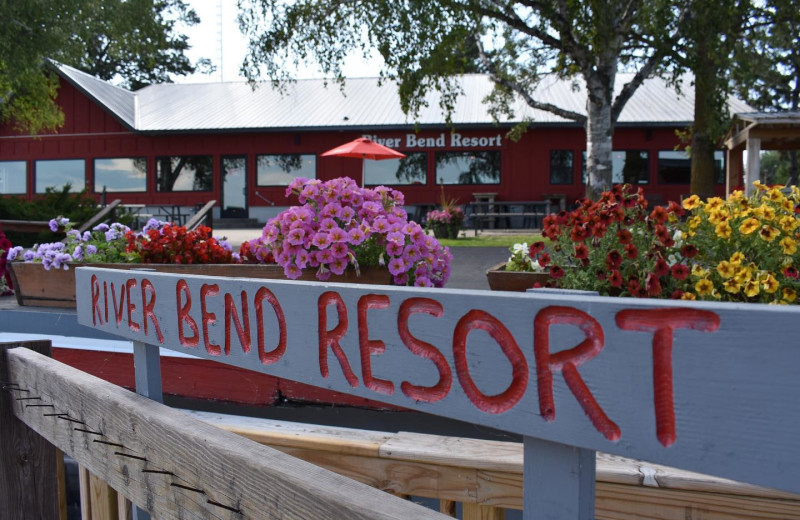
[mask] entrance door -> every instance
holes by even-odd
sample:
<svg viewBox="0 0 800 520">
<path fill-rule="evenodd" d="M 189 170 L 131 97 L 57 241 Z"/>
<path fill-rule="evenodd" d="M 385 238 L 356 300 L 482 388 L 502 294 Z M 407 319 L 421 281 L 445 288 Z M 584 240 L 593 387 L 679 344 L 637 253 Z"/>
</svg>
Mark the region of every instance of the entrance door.
<svg viewBox="0 0 800 520">
<path fill-rule="evenodd" d="M 246 156 L 223 156 L 221 160 L 222 184 L 222 203 L 220 213 L 221 218 L 248 218 L 247 193 L 247 160 Z"/>
</svg>

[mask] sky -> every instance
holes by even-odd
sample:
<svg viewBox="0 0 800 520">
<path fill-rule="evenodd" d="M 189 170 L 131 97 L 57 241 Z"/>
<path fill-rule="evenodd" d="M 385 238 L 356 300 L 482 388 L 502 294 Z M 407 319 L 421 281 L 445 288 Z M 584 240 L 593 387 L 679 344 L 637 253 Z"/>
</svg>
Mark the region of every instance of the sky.
<svg viewBox="0 0 800 520">
<path fill-rule="evenodd" d="M 186 53 L 193 62 L 202 57 L 209 58 L 217 68 L 214 74 L 208 75 L 197 74 L 184 77 L 175 77 L 177 83 L 232 81 L 243 81 L 244 79 L 239 73 L 241 62 L 246 53 L 246 40 L 238 29 L 236 0 L 188 0 L 187 2 L 197 13 L 201 19 L 201 23 L 191 27 L 184 28 L 183 32 L 189 36 L 189 42 L 192 48 Z M 352 56 L 345 64 L 345 77 L 377 77 L 380 62 L 376 59 L 366 61 L 358 56 Z M 323 77 L 321 73 L 313 67 L 306 67 L 293 74 L 298 79 Z"/>
</svg>

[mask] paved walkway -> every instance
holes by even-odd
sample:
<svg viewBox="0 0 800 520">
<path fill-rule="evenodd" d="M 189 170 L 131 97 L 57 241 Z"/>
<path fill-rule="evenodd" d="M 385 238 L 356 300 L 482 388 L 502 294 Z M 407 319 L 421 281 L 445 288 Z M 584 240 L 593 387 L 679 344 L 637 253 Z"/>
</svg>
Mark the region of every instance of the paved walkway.
<svg viewBox="0 0 800 520">
<path fill-rule="evenodd" d="M 451 265 L 451 277 L 446 286 L 447 288 L 468 289 L 489 289 L 485 274 L 486 270 L 498 263 L 507 260 L 509 253 L 507 247 L 450 247 L 453 258 Z M 259 237 L 262 229 L 220 229 L 214 231 L 214 236 L 225 237 L 236 251 L 242 242 Z"/>
</svg>

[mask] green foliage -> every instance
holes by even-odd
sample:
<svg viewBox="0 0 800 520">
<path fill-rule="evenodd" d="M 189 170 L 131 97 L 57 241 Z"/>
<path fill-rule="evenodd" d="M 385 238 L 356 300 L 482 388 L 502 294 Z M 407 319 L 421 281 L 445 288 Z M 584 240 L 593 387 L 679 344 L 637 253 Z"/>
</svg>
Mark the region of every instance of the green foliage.
<svg viewBox="0 0 800 520">
<path fill-rule="evenodd" d="M 85 191 L 79 193 L 71 192 L 69 183 L 60 189 L 47 188 L 46 193 L 30 202 L 21 197 L 6 197 L 0 198 L 0 219 L 9 220 L 42 221 L 48 221 L 55 215 L 66 217 L 72 222 L 81 223 L 91 218 L 98 210 L 96 200 Z M 63 235 L 49 232 L 44 232 L 36 234 L 15 232 L 10 231 L 6 233 L 14 245 L 20 245 L 29 247 L 35 243 L 50 242 L 60 239 Z"/>
<path fill-rule="evenodd" d="M 197 66 L 208 68 L 207 59 L 193 66 L 184 53 L 188 48 L 187 37 L 176 31 L 176 23 L 191 25 L 200 21 L 195 12 L 182 0 L 0 0 L 0 122 L 11 123 L 21 132 L 37 134 L 56 130 L 63 122 L 63 114 L 55 102 L 58 80 L 46 61 L 52 59 L 70 65 L 107 80 L 120 77 L 124 86 L 137 88 L 156 81 L 169 81 L 170 74 L 183 75 L 194 72 Z"/>
</svg>

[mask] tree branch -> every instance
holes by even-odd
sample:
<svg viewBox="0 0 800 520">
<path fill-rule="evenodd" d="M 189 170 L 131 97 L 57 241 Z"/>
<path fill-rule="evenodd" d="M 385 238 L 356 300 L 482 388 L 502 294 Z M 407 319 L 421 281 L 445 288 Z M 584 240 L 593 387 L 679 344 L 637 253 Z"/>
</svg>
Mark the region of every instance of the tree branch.
<svg viewBox="0 0 800 520">
<path fill-rule="evenodd" d="M 544 110 L 559 116 L 576 122 L 584 126 L 587 119 L 585 115 L 565 109 L 549 103 L 543 103 L 535 100 L 525 88 L 517 82 L 513 81 L 502 75 L 498 71 L 495 63 L 490 60 L 486 55 L 478 34 L 474 35 L 480 58 L 486 67 L 493 82 L 503 86 L 522 97 L 529 106 L 536 109 Z"/>
</svg>

